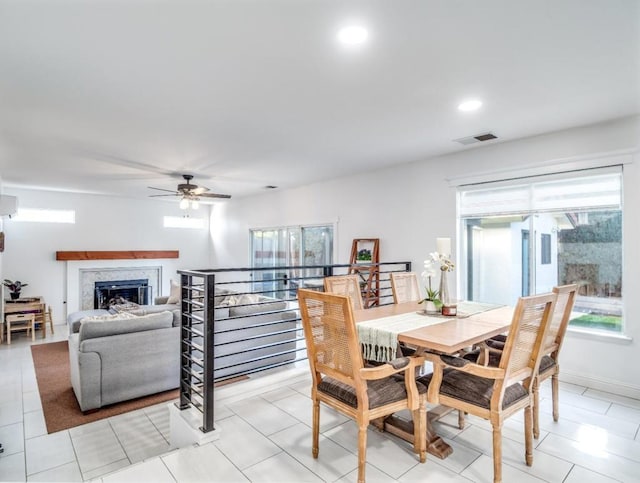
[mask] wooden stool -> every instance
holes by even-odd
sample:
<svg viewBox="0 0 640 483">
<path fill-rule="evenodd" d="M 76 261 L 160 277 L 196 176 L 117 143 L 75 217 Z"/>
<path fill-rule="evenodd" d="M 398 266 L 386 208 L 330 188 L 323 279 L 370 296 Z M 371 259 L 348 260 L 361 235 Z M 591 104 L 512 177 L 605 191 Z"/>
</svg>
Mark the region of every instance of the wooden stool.
<svg viewBox="0 0 640 483">
<path fill-rule="evenodd" d="M 34 328 L 35 320 L 35 315 L 32 313 L 28 314 L 11 314 L 6 316 L 7 330 L 7 343 L 11 345 L 11 332 L 19 330 L 27 329 L 27 334 L 31 331 L 32 340 L 35 340 L 35 332 Z"/>
</svg>

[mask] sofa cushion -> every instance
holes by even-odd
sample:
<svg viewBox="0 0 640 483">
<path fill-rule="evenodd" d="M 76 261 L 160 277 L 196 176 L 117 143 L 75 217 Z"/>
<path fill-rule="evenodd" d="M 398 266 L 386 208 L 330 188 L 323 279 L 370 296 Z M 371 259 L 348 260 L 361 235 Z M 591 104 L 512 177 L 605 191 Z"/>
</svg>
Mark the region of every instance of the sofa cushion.
<svg viewBox="0 0 640 483">
<path fill-rule="evenodd" d="M 173 313 L 168 311 L 137 317 L 121 317 L 113 319 L 90 320 L 82 322 L 80 327 L 79 338 L 80 341 L 89 339 L 121 334 L 145 331 L 172 327 L 173 321 Z"/>
<path fill-rule="evenodd" d="M 248 305 L 230 306 L 229 309 L 229 313 L 230 317 L 238 317 L 283 310 L 287 308 L 287 302 L 285 301 L 263 296 L 259 296 L 257 302 L 253 302 Z"/>
<path fill-rule="evenodd" d="M 176 304 L 180 302 L 181 296 L 181 287 L 179 283 L 171 279 L 170 282 L 170 293 L 169 297 L 167 301 L 168 304 Z"/>
<path fill-rule="evenodd" d="M 91 309 L 89 310 L 79 311 L 68 314 L 67 321 L 69 328 L 69 333 L 77 333 L 79 330 L 81 322 L 80 322 L 83 318 L 94 315 L 102 315 L 109 314 L 108 310 L 102 309 Z"/>
<path fill-rule="evenodd" d="M 79 321 L 82 323 L 93 321 L 104 321 L 120 319 L 129 319 L 134 318 L 137 316 L 130 312 L 124 312 L 120 313 L 114 313 L 100 314 L 92 315 L 84 317 Z"/>
</svg>

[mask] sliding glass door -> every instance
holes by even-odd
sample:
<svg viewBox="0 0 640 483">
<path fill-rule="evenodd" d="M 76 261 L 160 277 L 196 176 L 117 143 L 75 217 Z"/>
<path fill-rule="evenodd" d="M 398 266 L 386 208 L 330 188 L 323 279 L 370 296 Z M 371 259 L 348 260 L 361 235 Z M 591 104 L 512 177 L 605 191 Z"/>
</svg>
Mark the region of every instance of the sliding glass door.
<svg viewBox="0 0 640 483">
<path fill-rule="evenodd" d="M 262 291 L 267 295 L 283 298 L 294 295 L 298 287 L 304 284 L 306 280 L 323 276 L 322 268 L 311 268 L 291 270 L 277 269 L 279 267 L 305 266 L 310 267 L 322 265 L 328 265 L 333 263 L 333 225 L 319 225 L 317 226 L 295 226 L 270 229 L 251 230 L 251 266 L 255 268 L 267 267 L 275 269 L 258 272 L 254 275 L 254 283 L 259 284 L 258 290 Z"/>
</svg>

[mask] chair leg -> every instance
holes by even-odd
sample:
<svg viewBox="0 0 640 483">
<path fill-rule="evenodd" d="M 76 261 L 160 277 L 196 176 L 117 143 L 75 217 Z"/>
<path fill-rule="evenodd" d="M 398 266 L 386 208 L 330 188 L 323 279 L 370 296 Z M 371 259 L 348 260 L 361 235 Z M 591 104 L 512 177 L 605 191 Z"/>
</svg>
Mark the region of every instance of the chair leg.
<svg viewBox="0 0 640 483">
<path fill-rule="evenodd" d="M 552 376 L 552 388 L 553 410 L 553 418 L 556 423 L 559 418 L 559 383 L 558 379 L 559 369 L 559 365 Z"/>
<path fill-rule="evenodd" d="M 464 429 L 465 423 L 465 412 L 461 410 L 459 410 L 458 413 L 458 426 L 460 430 Z"/>
<path fill-rule="evenodd" d="M 414 433 L 414 450 L 419 456 L 420 463 L 426 462 L 426 437 L 427 429 L 426 406 L 426 402 L 421 402 L 419 408 L 413 411 Z"/>
<path fill-rule="evenodd" d="M 320 404 L 318 400 L 313 400 L 313 413 L 312 444 L 312 455 L 314 459 L 318 458 L 319 452 L 319 428 Z"/>
<path fill-rule="evenodd" d="M 368 422 L 364 421 L 358 421 L 358 483 L 365 483 L 365 476 L 366 454 L 367 434 Z"/>
<path fill-rule="evenodd" d="M 525 439 L 525 459 L 527 466 L 532 466 L 533 462 L 533 445 L 532 410 L 532 406 L 528 406 L 524 409 Z"/>
<path fill-rule="evenodd" d="M 53 334 L 55 333 L 54 330 L 51 307 L 48 307 L 48 311 L 47 311 L 46 315 L 48 318 L 48 319 L 50 326 L 51 333 Z"/>
<path fill-rule="evenodd" d="M 493 455 L 494 477 L 494 483 L 502 483 L 502 439 L 501 428 L 502 424 L 493 423 Z"/>
<path fill-rule="evenodd" d="M 533 437 L 538 440 L 539 436 L 539 378 L 535 376 L 532 387 L 533 405 L 532 415 L 533 417 Z"/>
</svg>

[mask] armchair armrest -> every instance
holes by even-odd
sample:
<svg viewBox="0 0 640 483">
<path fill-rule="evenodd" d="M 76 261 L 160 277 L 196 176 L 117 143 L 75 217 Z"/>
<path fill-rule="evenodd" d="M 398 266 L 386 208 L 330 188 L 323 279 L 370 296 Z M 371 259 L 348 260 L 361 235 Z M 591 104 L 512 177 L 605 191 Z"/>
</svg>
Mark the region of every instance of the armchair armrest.
<svg viewBox="0 0 640 483">
<path fill-rule="evenodd" d="M 380 379 L 402 372 L 421 366 L 425 361 L 424 357 L 415 357 L 412 356 L 406 357 L 397 358 L 389 362 L 379 366 L 363 368 L 360 372 L 361 377 L 365 380 L 371 380 Z"/>
<path fill-rule="evenodd" d="M 408 399 L 408 405 L 410 410 L 415 410 L 419 408 L 421 397 L 417 385 L 415 368 L 423 365 L 425 357 L 415 356 L 409 357 L 403 357 L 395 359 L 383 365 L 370 368 L 364 368 L 360 370 L 360 375 L 365 381 L 385 378 L 397 373 L 404 372 L 404 381 Z"/>
<path fill-rule="evenodd" d="M 438 403 L 440 387 L 443 379 L 444 371 L 444 367 L 478 376 L 490 379 L 504 379 L 505 375 L 504 369 L 493 367 L 489 367 L 475 363 L 461 357 L 445 355 L 438 355 L 432 354 L 428 358 L 433 364 L 433 374 L 428 389 L 428 400 L 432 403 Z"/>
</svg>

